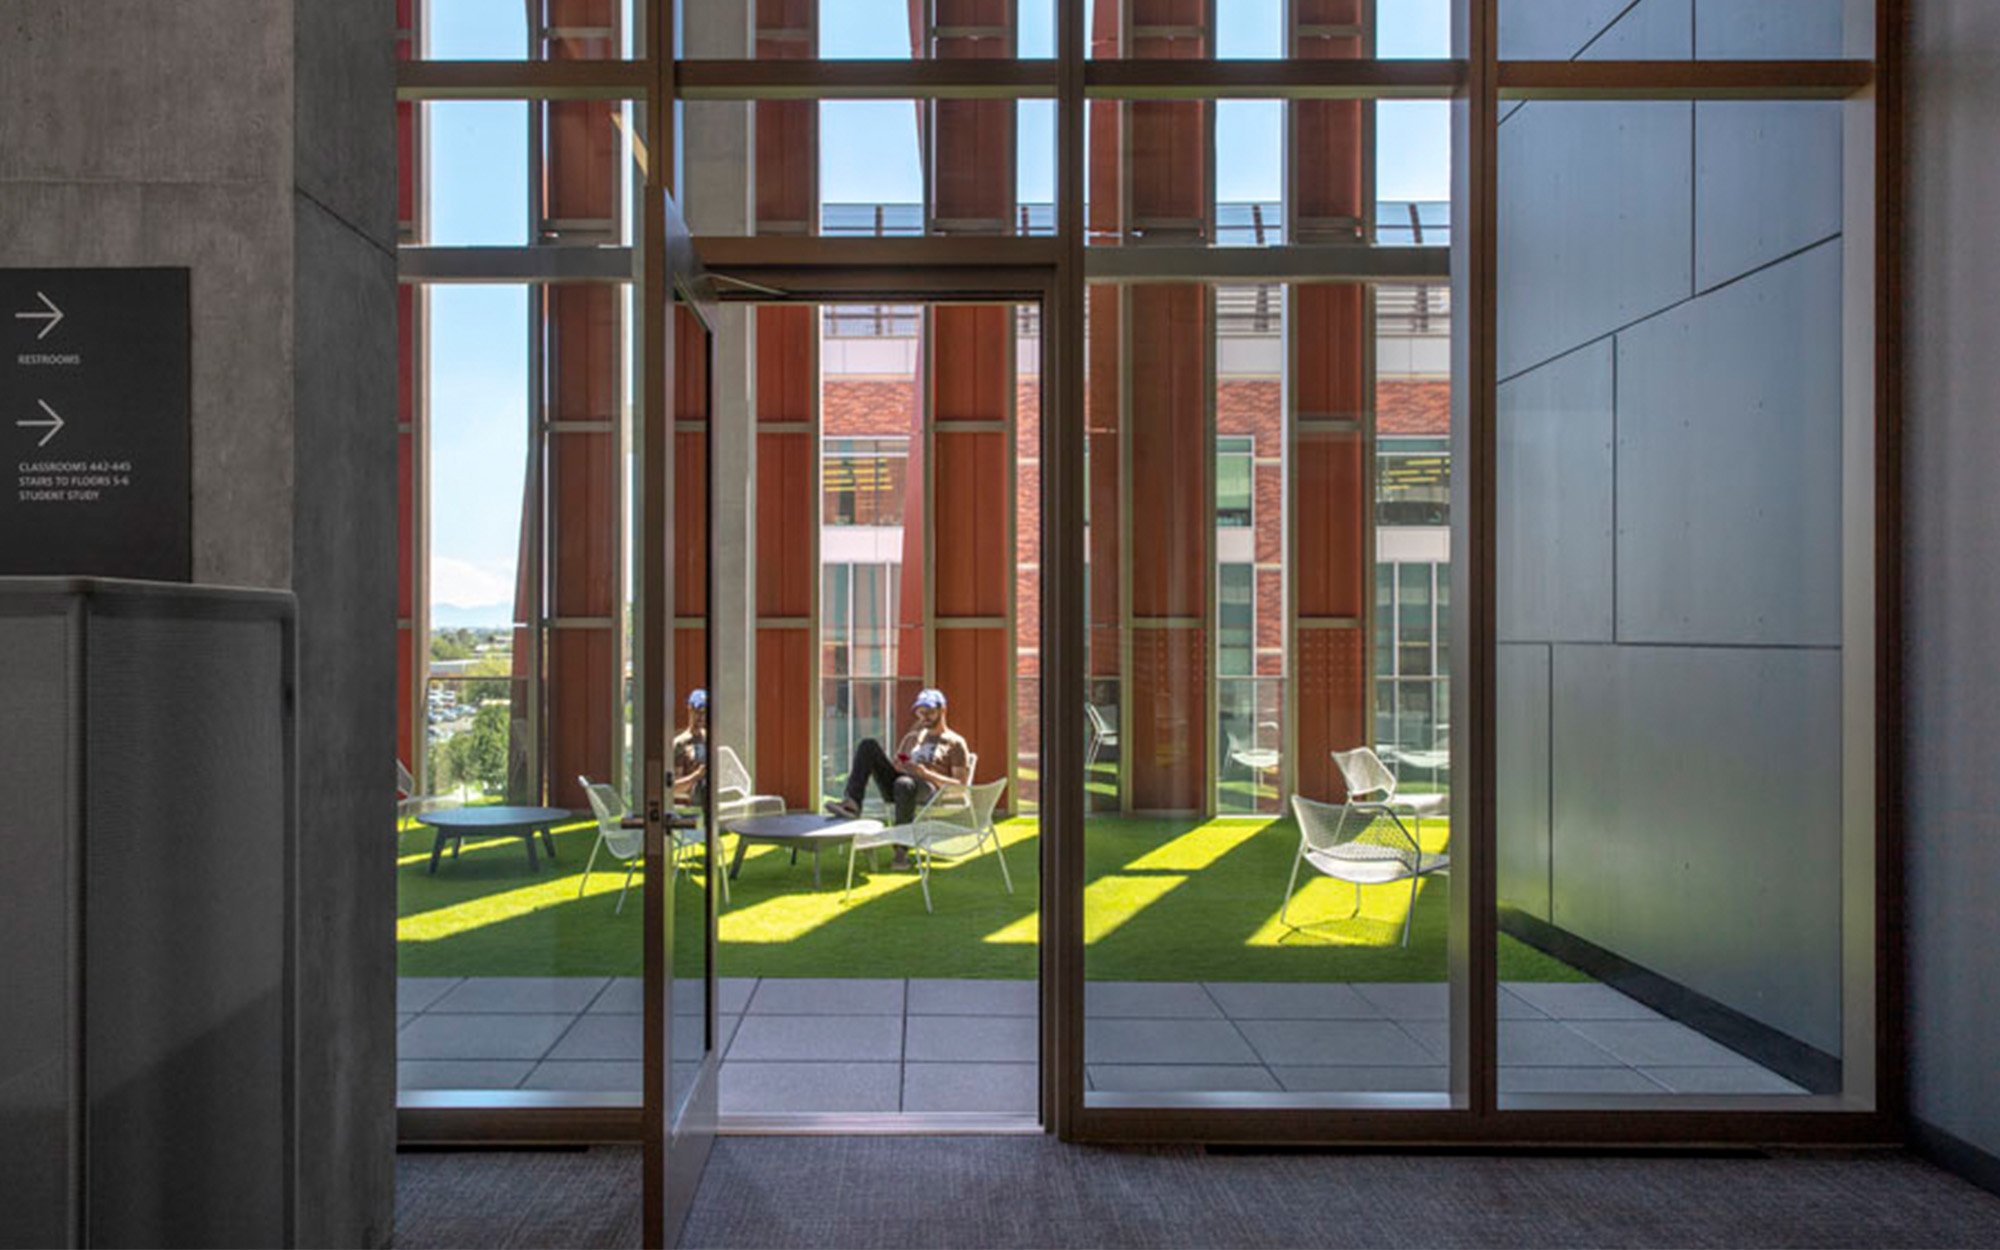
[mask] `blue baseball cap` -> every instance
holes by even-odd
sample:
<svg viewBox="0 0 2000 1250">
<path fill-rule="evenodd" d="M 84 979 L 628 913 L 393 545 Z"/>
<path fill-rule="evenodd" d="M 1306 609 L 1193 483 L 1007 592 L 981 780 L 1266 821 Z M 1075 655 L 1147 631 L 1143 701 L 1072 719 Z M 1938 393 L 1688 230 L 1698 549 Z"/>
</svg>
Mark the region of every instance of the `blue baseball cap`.
<svg viewBox="0 0 2000 1250">
<path fill-rule="evenodd" d="M 706 709 L 708 702 L 708 696 L 705 688 L 696 688 L 688 696 L 686 702 L 687 706 L 692 709 Z"/>
<path fill-rule="evenodd" d="M 947 704 L 947 698 L 941 690 L 934 688 L 926 688 L 919 691 L 913 702 L 913 708 L 944 708 Z"/>
</svg>

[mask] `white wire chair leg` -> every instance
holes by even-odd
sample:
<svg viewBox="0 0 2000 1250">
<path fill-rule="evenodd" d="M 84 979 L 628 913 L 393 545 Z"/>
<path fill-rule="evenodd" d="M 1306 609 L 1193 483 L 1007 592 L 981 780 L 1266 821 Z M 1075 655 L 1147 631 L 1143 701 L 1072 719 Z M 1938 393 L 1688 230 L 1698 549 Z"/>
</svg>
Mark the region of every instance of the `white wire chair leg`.
<svg viewBox="0 0 2000 1250">
<path fill-rule="evenodd" d="M 999 834 L 995 829 L 993 836 L 995 843 L 995 855 L 999 862 L 1007 893 L 1011 895 L 1014 891 L 1011 879 L 1011 875 L 1004 857 L 1004 851 Z"/>
<path fill-rule="evenodd" d="M 1306 843 L 1302 834 L 1299 849 L 1293 864 L 1289 881 L 1281 907 L 1280 919 L 1282 924 L 1289 924 L 1287 917 L 1289 903 L 1294 892 L 1299 868 L 1304 859 Z"/>
<path fill-rule="evenodd" d="M 729 858 L 721 852 L 720 840 L 717 838 L 714 848 L 708 856 L 709 871 L 719 885 L 722 905 L 726 907 L 731 905 L 729 874 L 726 867 Z"/>
<path fill-rule="evenodd" d="M 587 860 L 586 867 L 581 879 L 577 896 L 580 900 L 584 896 L 588 880 L 598 853 L 603 844 L 603 836 L 602 831 Z"/>
<path fill-rule="evenodd" d="M 920 883 L 926 907 L 927 914 L 935 914 L 928 885 L 928 880 L 930 873 L 930 857 L 928 853 L 918 848 Z"/>
<path fill-rule="evenodd" d="M 1401 945 L 1406 948 L 1408 944 L 1414 912 L 1415 902 L 1420 874 L 1413 873 L 1411 880 L 1411 888 L 1402 936 Z"/>
<path fill-rule="evenodd" d="M 842 903 L 847 902 L 851 893 L 855 858 L 855 848 L 851 840 L 848 849 L 848 858 L 845 884 L 842 896 Z"/>
<path fill-rule="evenodd" d="M 631 883 L 632 877 L 639 864 L 639 857 L 635 856 L 633 860 L 629 862 L 623 885 L 616 905 L 614 909 L 614 915 L 622 914 L 622 908 Z"/>
</svg>

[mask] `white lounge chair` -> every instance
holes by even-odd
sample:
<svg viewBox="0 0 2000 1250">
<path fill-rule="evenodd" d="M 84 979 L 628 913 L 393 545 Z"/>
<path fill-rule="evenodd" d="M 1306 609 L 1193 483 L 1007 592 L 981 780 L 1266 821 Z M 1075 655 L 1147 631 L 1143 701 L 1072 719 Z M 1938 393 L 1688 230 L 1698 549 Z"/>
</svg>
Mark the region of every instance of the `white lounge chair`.
<svg viewBox="0 0 2000 1250">
<path fill-rule="evenodd" d="M 644 828 L 625 828 L 622 822 L 630 809 L 618 791 L 608 784 L 590 782 L 587 777 L 578 776 L 599 825 L 599 834 L 579 884 L 578 898 L 583 897 L 597 855 L 601 849 L 626 865 L 626 876 L 615 911 L 620 914 L 632 876 L 642 862 L 644 843 Z M 673 843 L 673 865 L 677 874 L 691 871 L 689 866 L 707 846 L 700 828 L 669 827 Z M 729 902 L 729 887 L 726 872 L 719 876 L 722 902 Z"/>
<path fill-rule="evenodd" d="M 934 858 L 958 859 L 979 853 L 990 841 L 999 864 L 1007 893 L 1013 893 L 1011 877 L 993 818 L 999 800 L 1008 783 L 1005 777 L 987 783 L 943 788 L 910 825 L 890 826 L 877 833 L 857 835 L 850 844 L 847 879 L 842 901 L 851 893 L 855 853 L 891 845 L 908 847 L 916 861 L 927 912 L 934 912 L 928 881 Z"/>
<path fill-rule="evenodd" d="M 1400 944 L 1407 947 L 1419 877 L 1449 868 L 1448 854 L 1423 852 L 1420 839 L 1422 815 L 1441 808 L 1444 796 L 1421 796 L 1398 800 L 1394 794 L 1395 780 L 1368 749 L 1332 754 L 1348 783 L 1348 802 L 1332 805 L 1294 794 L 1291 803 L 1300 828 L 1300 842 L 1281 907 L 1280 922 L 1289 925 L 1288 910 L 1302 862 L 1324 874 L 1355 886 L 1353 915 L 1358 914 L 1361 886 L 1388 884 L 1407 879 L 1412 883 Z M 1412 815 L 1417 826 L 1415 834 L 1401 821 L 1404 814 Z"/>
<path fill-rule="evenodd" d="M 1091 732 L 1086 757 L 1086 770 L 1095 766 L 1101 749 L 1107 747 L 1116 750 L 1119 746 L 1119 732 L 1117 727 L 1096 704 L 1086 701 L 1087 720 Z"/>
<path fill-rule="evenodd" d="M 1252 773 L 1253 789 L 1253 807 L 1263 788 L 1263 774 L 1279 769 L 1282 757 L 1278 748 L 1257 746 L 1254 734 L 1251 743 L 1245 744 L 1234 732 L 1228 734 L 1229 758 Z M 1261 722 L 1258 729 L 1269 728 L 1275 736 L 1278 727 L 1275 722 Z"/>
</svg>

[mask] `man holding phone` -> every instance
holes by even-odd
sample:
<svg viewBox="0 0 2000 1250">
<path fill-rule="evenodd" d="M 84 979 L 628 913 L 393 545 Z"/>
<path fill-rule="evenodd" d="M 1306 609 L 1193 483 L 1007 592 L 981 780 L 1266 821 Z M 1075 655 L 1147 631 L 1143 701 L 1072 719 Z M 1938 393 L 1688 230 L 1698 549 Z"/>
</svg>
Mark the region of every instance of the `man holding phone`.
<svg viewBox="0 0 2000 1250">
<path fill-rule="evenodd" d="M 912 710 L 914 724 L 900 741 L 893 757 L 876 738 L 866 738 L 856 746 L 843 798 L 827 801 L 827 812 L 850 819 L 859 815 L 869 782 L 874 781 L 884 801 L 893 807 L 895 824 L 911 824 L 918 806 L 943 785 L 971 781 L 967 741 L 948 726 L 947 701 L 942 691 L 929 687 L 917 693 Z"/>
</svg>

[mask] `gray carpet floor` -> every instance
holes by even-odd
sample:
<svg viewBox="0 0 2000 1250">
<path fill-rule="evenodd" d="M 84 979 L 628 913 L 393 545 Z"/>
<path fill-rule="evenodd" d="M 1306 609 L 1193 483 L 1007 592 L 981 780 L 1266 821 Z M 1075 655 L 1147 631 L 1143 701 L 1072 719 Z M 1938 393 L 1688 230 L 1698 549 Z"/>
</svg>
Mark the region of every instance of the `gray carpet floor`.
<svg viewBox="0 0 2000 1250">
<path fill-rule="evenodd" d="M 1543 1246 L 2000 1247 L 2000 1199 L 1907 1154 L 1787 1152 L 1762 1156 L 1581 1156 L 1206 1152 L 1198 1148 L 1115 1149 L 1066 1146 L 1046 1138 L 768 1137 L 719 1140 L 682 1241 L 688 1247 L 872 1247 Z M 639 1159 L 634 1149 L 566 1152 L 409 1153 L 399 1157 L 398 1247 L 626 1247 L 639 1245 Z"/>
</svg>

